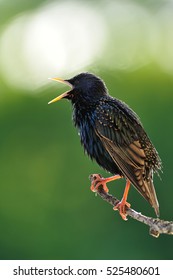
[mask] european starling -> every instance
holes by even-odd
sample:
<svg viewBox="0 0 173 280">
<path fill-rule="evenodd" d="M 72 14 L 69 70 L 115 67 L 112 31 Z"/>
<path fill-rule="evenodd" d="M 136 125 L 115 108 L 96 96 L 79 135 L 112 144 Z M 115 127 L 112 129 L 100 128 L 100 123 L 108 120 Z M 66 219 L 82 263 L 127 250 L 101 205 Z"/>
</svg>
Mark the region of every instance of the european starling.
<svg viewBox="0 0 173 280">
<path fill-rule="evenodd" d="M 109 95 L 108 91 L 104 82 L 98 77 L 90 73 L 82 73 L 70 79 L 65 80 L 58 78 L 51 78 L 53 80 L 67 84 L 72 89 L 51 100 L 49 104 L 57 101 L 63 98 L 70 100 L 73 108 L 73 121 L 79 132 L 81 143 L 89 157 L 94 160 L 104 169 L 114 175 L 107 179 L 97 176 L 96 181 L 91 188 L 94 192 L 101 184 L 107 192 L 108 190 L 106 183 L 124 177 L 126 180 L 126 187 L 122 199 L 114 209 L 119 211 L 123 219 L 126 220 L 126 208 L 131 206 L 126 200 L 131 183 L 139 192 L 154 208 L 157 216 L 159 216 L 159 206 L 153 183 L 153 172 L 157 172 L 161 167 L 161 161 L 155 148 L 146 133 L 137 114 L 123 102 Z"/>
</svg>

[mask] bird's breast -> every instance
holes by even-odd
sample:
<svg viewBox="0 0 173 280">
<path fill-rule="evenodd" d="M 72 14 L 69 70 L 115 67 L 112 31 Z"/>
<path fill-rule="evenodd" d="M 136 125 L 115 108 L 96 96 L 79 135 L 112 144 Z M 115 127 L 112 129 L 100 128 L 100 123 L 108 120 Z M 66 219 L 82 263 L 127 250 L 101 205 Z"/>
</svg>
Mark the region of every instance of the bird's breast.
<svg viewBox="0 0 173 280">
<path fill-rule="evenodd" d="M 81 144 L 83 145 L 84 149 L 91 158 L 96 158 L 96 153 L 100 152 L 98 150 L 97 144 L 98 138 L 95 132 L 94 127 L 94 121 L 93 116 L 85 115 L 87 116 L 83 116 L 78 126 L 78 128 L 80 136 Z"/>
<path fill-rule="evenodd" d="M 96 161 L 100 166 L 109 172 L 114 173 L 112 174 L 120 173 L 119 170 L 110 156 L 103 145 L 103 144 L 100 139 L 97 135 L 95 131 L 95 116 L 94 112 L 90 114 L 88 113 L 84 114 L 80 114 L 80 112 L 75 112 L 75 115 L 73 115 L 73 120 L 75 124 L 75 125 L 78 129 L 82 146 L 83 146 L 85 151 L 91 159 Z"/>
<path fill-rule="evenodd" d="M 81 143 L 83 145 L 84 149 L 91 158 L 93 158 L 95 155 L 96 144 L 98 139 L 96 138 L 98 138 L 96 134 L 94 129 L 95 121 L 95 116 L 94 112 L 88 112 L 83 110 L 77 109 L 79 108 L 74 108 L 73 115 L 73 121 L 79 132 Z"/>
</svg>

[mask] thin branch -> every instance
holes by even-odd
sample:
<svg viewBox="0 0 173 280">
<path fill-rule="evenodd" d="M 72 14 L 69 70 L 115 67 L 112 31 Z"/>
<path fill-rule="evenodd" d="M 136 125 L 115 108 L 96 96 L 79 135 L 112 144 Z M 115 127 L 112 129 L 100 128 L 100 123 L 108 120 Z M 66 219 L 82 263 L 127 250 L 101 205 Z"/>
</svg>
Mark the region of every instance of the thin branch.
<svg viewBox="0 0 173 280">
<path fill-rule="evenodd" d="M 173 235 L 173 221 L 167 221 L 161 220 L 158 218 L 154 218 L 142 215 L 141 213 L 137 212 L 135 210 L 126 207 L 126 211 L 127 215 L 136 220 L 145 224 L 149 226 L 149 234 L 155 237 L 159 237 L 160 234 L 164 234 Z M 107 202 L 114 207 L 115 206 L 119 203 L 119 200 L 115 197 L 108 193 L 104 190 L 102 185 L 100 183 L 100 185 L 95 191 L 103 200 Z M 91 184 L 93 184 L 94 179 L 96 174 L 91 174 L 90 177 Z M 100 173 L 99 175 L 98 173 L 97 175 L 101 177 Z"/>
</svg>

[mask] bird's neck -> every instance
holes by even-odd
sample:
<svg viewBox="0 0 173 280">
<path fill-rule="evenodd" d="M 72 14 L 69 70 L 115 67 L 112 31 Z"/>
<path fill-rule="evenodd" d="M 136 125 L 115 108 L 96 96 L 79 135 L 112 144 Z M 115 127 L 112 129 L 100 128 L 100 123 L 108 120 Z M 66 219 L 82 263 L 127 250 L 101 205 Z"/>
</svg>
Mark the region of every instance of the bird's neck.
<svg viewBox="0 0 173 280">
<path fill-rule="evenodd" d="M 89 97 L 85 96 L 83 96 L 77 95 L 77 98 L 72 100 L 72 104 L 74 111 L 78 112 L 85 115 L 88 112 L 93 111 L 93 110 L 99 102 L 100 98 L 95 98 L 91 100 Z"/>
<path fill-rule="evenodd" d="M 80 128 L 83 123 L 89 118 L 89 120 L 91 120 L 91 116 L 95 109 L 96 104 L 94 103 L 95 104 L 81 103 L 81 102 L 79 103 L 77 102 L 73 104 L 73 120 L 76 127 Z"/>
</svg>

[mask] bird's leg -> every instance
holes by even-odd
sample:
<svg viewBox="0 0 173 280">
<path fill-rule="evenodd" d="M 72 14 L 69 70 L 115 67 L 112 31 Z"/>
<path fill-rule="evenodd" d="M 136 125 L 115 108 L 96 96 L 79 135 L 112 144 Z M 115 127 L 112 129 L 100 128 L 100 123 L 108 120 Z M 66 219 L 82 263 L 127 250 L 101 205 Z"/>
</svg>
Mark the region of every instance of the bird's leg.
<svg viewBox="0 0 173 280">
<path fill-rule="evenodd" d="M 104 178 L 99 174 L 93 174 L 92 177 L 93 178 L 92 182 L 91 187 L 90 186 L 91 191 L 96 192 L 97 192 L 97 191 L 100 185 L 101 186 L 102 186 L 104 190 L 104 191 L 108 193 L 109 191 L 109 190 L 106 184 L 107 183 L 111 181 L 116 180 L 121 178 L 123 178 L 119 175 L 112 176 L 108 178 Z"/>
<path fill-rule="evenodd" d="M 127 199 L 128 193 L 130 188 L 130 184 L 131 184 L 129 180 L 127 180 L 126 185 L 123 196 L 120 202 L 115 206 L 114 207 L 113 209 L 115 210 L 119 210 L 119 212 L 123 220 L 127 220 L 126 207 L 130 208 L 131 205 L 126 201 Z"/>
</svg>

